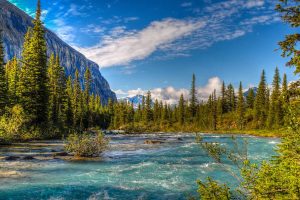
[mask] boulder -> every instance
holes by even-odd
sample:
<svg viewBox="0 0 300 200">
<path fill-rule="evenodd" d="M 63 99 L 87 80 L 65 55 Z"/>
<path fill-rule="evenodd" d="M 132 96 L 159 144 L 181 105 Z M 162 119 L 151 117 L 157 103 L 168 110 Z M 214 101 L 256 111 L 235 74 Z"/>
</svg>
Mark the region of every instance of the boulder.
<svg viewBox="0 0 300 200">
<path fill-rule="evenodd" d="M 24 155 L 23 160 L 31 160 L 36 159 L 32 156 L 25 156 Z"/>
<path fill-rule="evenodd" d="M 54 158 L 56 156 L 68 156 L 70 155 L 66 152 L 55 152 L 57 153 L 53 153 Z"/>
<path fill-rule="evenodd" d="M 4 158 L 6 159 L 4 160 L 9 161 L 14 161 L 21 158 L 18 156 L 8 156 Z"/>
<path fill-rule="evenodd" d="M 144 144 L 161 144 L 165 142 L 158 140 L 157 140 L 146 140 L 145 139 Z"/>
</svg>

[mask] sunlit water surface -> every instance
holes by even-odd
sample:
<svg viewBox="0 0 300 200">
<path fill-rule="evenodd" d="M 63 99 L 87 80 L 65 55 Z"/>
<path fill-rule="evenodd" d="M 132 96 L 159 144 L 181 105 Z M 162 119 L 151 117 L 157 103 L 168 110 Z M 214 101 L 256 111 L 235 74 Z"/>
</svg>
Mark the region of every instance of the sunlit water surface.
<svg viewBox="0 0 300 200">
<path fill-rule="evenodd" d="M 128 200 L 135 199 L 185 199 L 191 195 L 196 195 L 197 186 L 196 181 L 199 179 L 204 179 L 208 176 L 227 183 L 233 186 L 237 184 L 236 180 L 218 164 L 213 161 L 195 142 L 195 135 L 191 134 L 163 134 L 159 136 L 151 134 L 137 136 L 131 135 L 123 136 L 111 135 L 110 150 L 104 153 L 102 161 L 67 161 L 59 159 L 26 161 L 0 161 L 0 174 L 4 172 L 12 173 L 12 176 L 4 176 L 0 177 L 0 199 L 124 199 Z M 238 136 L 237 140 L 240 144 L 245 138 L 248 142 L 248 154 L 250 159 L 256 162 L 263 160 L 268 159 L 275 154 L 275 148 L 279 140 L 271 138 L 262 138 L 243 136 Z M 50 154 L 52 146 L 43 146 L 36 148 L 27 147 L 27 148 L 15 146 L 8 148 L 0 147 L 0 156 L 24 154 L 30 154 L 35 155 L 38 153 Z M 204 141 L 211 142 L 217 142 L 227 147 L 231 148 L 234 146 L 230 135 L 213 135 L 203 134 Z M 152 145 L 143 144 L 146 139 L 158 139 L 166 141 L 162 144 Z M 57 148 L 62 148 L 60 141 L 53 141 L 49 143 Z M 232 167 L 231 162 L 225 162 L 225 167 Z"/>
</svg>

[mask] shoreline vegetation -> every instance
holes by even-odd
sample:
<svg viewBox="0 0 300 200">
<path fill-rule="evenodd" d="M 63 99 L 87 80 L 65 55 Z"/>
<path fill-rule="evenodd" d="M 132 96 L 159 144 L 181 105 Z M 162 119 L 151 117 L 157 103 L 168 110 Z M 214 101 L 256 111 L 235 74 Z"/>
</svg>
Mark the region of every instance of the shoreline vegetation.
<svg viewBox="0 0 300 200">
<path fill-rule="evenodd" d="M 237 129 L 235 130 L 205 130 L 185 131 L 178 130 L 158 131 L 142 131 L 138 130 L 136 131 L 132 130 L 128 131 L 126 129 L 124 130 L 103 130 L 104 133 L 112 134 L 131 135 L 148 134 L 170 134 L 175 133 L 180 135 L 181 134 L 214 134 L 235 135 L 245 135 L 259 137 L 274 138 L 278 138 L 285 137 L 283 136 L 289 132 L 285 129 L 275 130 L 242 130 L 242 131 Z"/>
<path fill-rule="evenodd" d="M 288 84 L 286 75 L 281 76 L 278 68 L 276 68 L 271 89 L 266 79 L 265 70 L 262 71 L 258 88 L 250 88 L 246 94 L 241 81 L 237 92 L 231 83 L 227 84 L 223 83 L 221 88 L 215 88 L 207 100 L 202 98 L 197 89 L 195 73 L 192 77 L 191 86 L 189 97 L 182 95 L 176 105 L 171 105 L 156 99 L 152 99 L 150 90 L 143 98 L 141 103 L 135 108 L 132 102 L 108 100 L 106 105 L 99 95 L 91 93 L 92 76 L 87 66 L 83 83 L 80 83 L 78 69 L 73 76 L 65 77 L 65 66 L 60 66 L 60 59 L 58 55 L 50 55 L 48 59 L 44 28 L 41 18 L 41 4 L 38 0 L 36 15 L 32 26 L 24 37 L 24 43 L 21 58 L 15 57 L 4 63 L 4 48 L 2 34 L 0 30 L 0 143 L 10 143 L 16 141 L 25 141 L 41 139 L 59 139 L 73 133 L 82 134 L 96 127 L 100 130 L 122 130 L 133 133 L 150 132 L 204 132 L 240 134 L 247 134 L 260 136 L 277 137 L 282 136 L 289 124 L 287 113 L 289 105 L 298 97 L 298 81 Z"/>
</svg>

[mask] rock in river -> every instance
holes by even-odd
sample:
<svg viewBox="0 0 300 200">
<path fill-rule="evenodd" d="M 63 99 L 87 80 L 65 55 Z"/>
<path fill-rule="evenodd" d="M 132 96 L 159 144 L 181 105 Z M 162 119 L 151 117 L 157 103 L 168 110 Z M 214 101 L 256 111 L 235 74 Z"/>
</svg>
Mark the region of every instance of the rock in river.
<svg viewBox="0 0 300 200">
<path fill-rule="evenodd" d="M 165 142 L 158 140 L 157 140 L 146 140 L 145 139 L 144 144 L 161 144 Z"/>
</svg>

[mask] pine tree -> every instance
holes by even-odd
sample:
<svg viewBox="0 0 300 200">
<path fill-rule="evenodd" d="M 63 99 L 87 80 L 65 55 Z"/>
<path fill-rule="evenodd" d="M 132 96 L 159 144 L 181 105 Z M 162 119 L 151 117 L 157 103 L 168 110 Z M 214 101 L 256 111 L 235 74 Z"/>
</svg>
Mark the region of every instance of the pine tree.
<svg viewBox="0 0 300 200">
<path fill-rule="evenodd" d="M 2 35 L 2 31 L 0 28 L 0 115 L 4 113 L 5 108 L 8 104 L 8 91 L 6 75 L 5 69 L 4 58 L 4 49 Z"/>
<path fill-rule="evenodd" d="M 57 126 L 61 126 L 63 121 L 64 116 L 64 107 L 63 109 L 65 99 L 66 97 L 65 93 L 66 87 L 66 82 L 65 73 L 63 68 L 60 64 L 60 61 L 58 56 L 55 57 L 53 53 L 50 57 L 49 61 L 48 72 L 48 80 L 49 102 L 49 107 L 48 105 L 49 110 L 48 112 L 49 118 L 49 122 L 53 125 Z"/>
<path fill-rule="evenodd" d="M 178 120 L 180 125 L 182 126 L 184 124 L 185 118 L 185 104 L 183 94 L 181 94 L 180 99 L 178 105 Z"/>
<path fill-rule="evenodd" d="M 191 117 L 193 118 L 196 116 L 197 108 L 198 99 L 197 101 L 196 83 L 196 79 L 195 74 L 193 74 L 192 79 L 192 81 L 190 93 L 190 109 Z"/>
<path fill-rule="evenodd" d="M 152 116 L 153 118 L 151 107 L 152 107 L 151 92 L 149 91 L 148 90 L 145 102 L 144 115 L 144 121 L 147 123 L 151 121 L 152 121 Z"/>
<path fill-rule="evenodd" d="M 267 110 L 268 104 L 267 106 L 268 98 L 268 94 L 266 81 L 264 69 L 262 72 L 260 81 L 257 93 L 255 100 L 254 109 L 254 113 L 255 121 L 256 123 L 258 128 L 263 128 L 265 125 L 266 120 L 267 116 Z"/>
<path fill-rule="evenodd" d="M 282 119 L 282 114 L 280 96 L 281 96 L 280 87 L 280 77 L 278 68 L 276 67 L 272 85 L 272 91 L 270 104 L 268 117 L 267 124 L 269 128 L 277 128 L 281 125 Z"/>
<path fill-rule="evenodd" d="M 289 102 L 289 94 L 288 89 L 287 78 L 286 74 L 284 74 L 283 79 L 282 86 L 282 90 L 281 94 L 282 104 L 284 108 L 287 108 L 287 106 Z"/>
<path fill-rule="evenodd" d="M 217 130 L 217 102 L 216 91 L 215 89 L 212 95 L 212 122 L 213 130 Z"/>
<path fill-rule="evenodd" d="M 240 130 L 242 130 L 244 127 L 245 118 L 244 120 L 245 111 L 244 98 L 243 93 L 242 82 L 240 82 L 238 96 L 237 108 L 238 120 L 238 125 Z"/>
<path fill-rule="evenodd" d="M 5 68 L 6 72 L 7 83 L 8 87 L 8 92 L 9 102 L 10 106 L 15 105 L 17 102 L 18 104 L 17 88 L 19 80 L 19 75 L 20 67 L 16 57 L 15 57 L 7 63 Z"/>
<path fill-rule="evenodd" d="M 73 84 L 73 94 L 72 98 L 73 112 L 73 122 L 75 127 L 79 128 L 81 124 L 81 118 L 82 111 L 81 102 L 81 88 L 79 78 L 79 73 L 77 69 L 75 72 L 75 76 Z"/>
<path fill-rule="evenodd" d="M 229 84 L 226 91 L 226 108 L 228 112 L 231 112 L 235 110 L 236 104 L 236 100 L 234 88 L 232 84 Z"/>
<path fill-rule="evenodd" d="M 90 95 L 92 79 L 91 75 L 90 70 L 91 69 L 87 68 L 84 75 L 84 85 L 83 104 L 83 126 L 86 128 L 90 127 L 89 126 L 89 121 L 90 112 L 89 107 Z"/>
<path fill-rule="evenodd" d="M 66 88 L 65 90 L 66 98 L 64 102 L 64 122 L 66 127 L 70 129 L 74 124 L 73 120 L 74 118 L 73 109 L 74 107 L 72 99 L 73 95 L 72 79 L 71 76 L 69 76 L 66 83 Z"/>
<path fill-rule="evenodd" d="M 153 113 L 153 117 L 155 124 L 159 124 L 158 123 L 160 119 L 160 112 L 159 103 L 157 99 L 156 99 L 154 104 Z"/>
<path fill-rule="evenodd" d="M 253 88 L 249 88 L 247 98 L 246 97 L 247 104 L 247 108 L 253 109 L 254 108 L 254 104 L 255 98 L 254 90 Z"/>
<path fill-rule="evenodd" d="M 20 85 L 19 90 L 20 100 L 27 113 L 31 118 L 31 122 L 38 125 L 47 122 L 48 115 L 47 113 L 48 109 L 47 107 L 48 103 L 47 80 L 47 58 L 46 51 L 47 51 L 45 38 L 44 37 L 45 33 L 43 25 L 41 19 L 41 9 L 40 0 L 39 0 L 37 5 L 37 9 L 35 18 L 33 22 L 34 26 L 33 29 L 29 29 L 25 37 L 22 56 L 22 64 L 23 62 L 20 78 Z"/>
<path fill-rule="evenodd" d="M 222 107 L 221 114 L 223 114 L 227 112 L 228 111 L 227 107 L 226 94 L 226 86 L 224 81 L 223 80 L 221 91 L 221 101 Z"/>
</svg>

